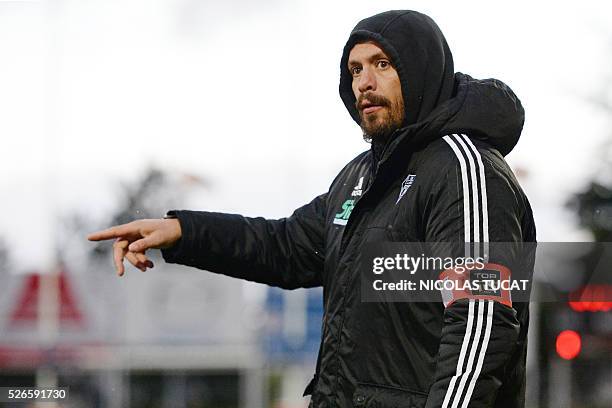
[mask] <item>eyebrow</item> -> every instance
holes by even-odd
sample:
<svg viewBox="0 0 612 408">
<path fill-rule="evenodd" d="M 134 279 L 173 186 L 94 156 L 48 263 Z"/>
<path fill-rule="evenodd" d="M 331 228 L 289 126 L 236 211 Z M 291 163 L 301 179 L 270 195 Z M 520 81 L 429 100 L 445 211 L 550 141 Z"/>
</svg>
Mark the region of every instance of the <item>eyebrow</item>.
<svg viewBox="0 0 612 408">
<path fill-rule="evenodd" d="M 368 58 L 367 61 L 370 62 L 381 59 L 385 59 L 390 60 L 390 58 L 382 52 L 377 52 Z M 349 60 L 348 63 L 348 67 L 352 67 L 356 65 L 360 65 L 360 62 L 353 60 Z"/>
</svg>

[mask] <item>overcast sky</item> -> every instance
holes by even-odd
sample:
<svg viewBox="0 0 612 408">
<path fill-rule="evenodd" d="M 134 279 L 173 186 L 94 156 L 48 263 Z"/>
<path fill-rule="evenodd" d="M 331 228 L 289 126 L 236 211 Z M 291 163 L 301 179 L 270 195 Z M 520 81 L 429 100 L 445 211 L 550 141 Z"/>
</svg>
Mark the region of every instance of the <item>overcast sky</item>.
<svg viewBox="0 0 612 408">
<path fill-rule="evenodd" d="M 534 207 L 540 241 L 564 241 L 584 238 L 562 207 L 569 193 L 580 190 L 609 154 L 600 148 L 605 139 L 612 136 L 607 116 L 585 100 L 599 93 L 604 80 L 611 77 L 612 15 L 606 1 L 566 2 L 518 2 L 506 3 L 438 1 L 210 1 L 74 1 L 0 1 L 0 132 L 3 144 L 0 166 L 0 235 L 10 242 L 20 269 L 40 268 L 48 262 L 53 234 L 53 213 L 85 212 L 100 220 L 116 207 L 118 183 L 135 182 L 151 164 L 172 171 L 201 175 L 212 182 L 211 189 L 184 202 L 184 207 L 280 217 L 326 190 L 339 168 L 368 147 L 337 95 L 338 66 L 343 44 L 357 20 L 387 9 L 410 8 L 431 15 L 445 34 L 454 56 L 456 70 L 480 78 L 497 77 L 510 85 L 526 107 L 526 122 L 521 141 L 508 158 L 510 165 L 528 172 L 522 183 Z"/>
</svg>

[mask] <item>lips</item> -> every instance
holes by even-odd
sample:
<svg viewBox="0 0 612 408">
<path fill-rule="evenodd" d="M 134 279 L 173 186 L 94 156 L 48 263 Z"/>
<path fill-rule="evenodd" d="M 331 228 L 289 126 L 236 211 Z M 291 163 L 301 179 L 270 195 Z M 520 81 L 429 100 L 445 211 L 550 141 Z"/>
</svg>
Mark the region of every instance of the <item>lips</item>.
<svg viewBox="0 0 612 408">
<path fill-rule="evenodd" d="M 372 101 L 364 98 L 358 105 L 358 108 L 362 110 L 363 114 L 370 114 L 376 112 L 381 109 L 385 106 L 384 104 L 378 101 Z"/>
<path fill-rule="evenodd" d="M 377 111 L 383 108 L 379 105 L 370 105 L 366 107 L 362 109 L 362 110 L 364 114 L 369 114 Z"/>
</svg>

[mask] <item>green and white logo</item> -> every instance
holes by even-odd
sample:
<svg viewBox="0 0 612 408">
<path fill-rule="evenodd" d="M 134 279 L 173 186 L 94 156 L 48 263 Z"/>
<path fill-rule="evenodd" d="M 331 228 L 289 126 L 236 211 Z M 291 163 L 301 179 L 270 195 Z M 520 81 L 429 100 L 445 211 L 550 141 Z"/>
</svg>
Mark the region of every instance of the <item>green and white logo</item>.
<svg viewBox="0 0 612 408">
<path fill-rule="evenodd" d="M 346 225 L 354 206 L 355 200 L 351 199 L 347 199 L 343 204 L 342 207 L 342 211 L 336 214 L 333 223 L 335 224 L 342 225 Z"/>
<path fill-rule="evenodd" d="M 333 223 L 339 225 L 346 225 L 355 204 L 355 199 L 348 199 L 343 203 L 342 207 L 342 211 L 336 214 Z M 351 194 L 352 197 L 361 196 L 362 192 L 364 177 L 362 176 L 359 180 L 357 184 L 354 188 Z"/>
</svg>

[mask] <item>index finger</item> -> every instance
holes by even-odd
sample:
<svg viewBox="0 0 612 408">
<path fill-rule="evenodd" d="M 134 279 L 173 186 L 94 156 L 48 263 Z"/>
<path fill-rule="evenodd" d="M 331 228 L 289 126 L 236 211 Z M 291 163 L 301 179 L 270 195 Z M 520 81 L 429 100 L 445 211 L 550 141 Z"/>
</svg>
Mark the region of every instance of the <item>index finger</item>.
<svg viewBox="0 0 612 408">
<path fill-rule="evenodd" d="M 97 241 L 106 240 L 114 238 L 118 238 L 133 234 L 138 232 L 138 228 L 131 223 L 116 226 L 114 226 L 104 230 L 95 232 L 89 235 L 88 235 L 87 239 L 91 241 Z"/>
</svg>

